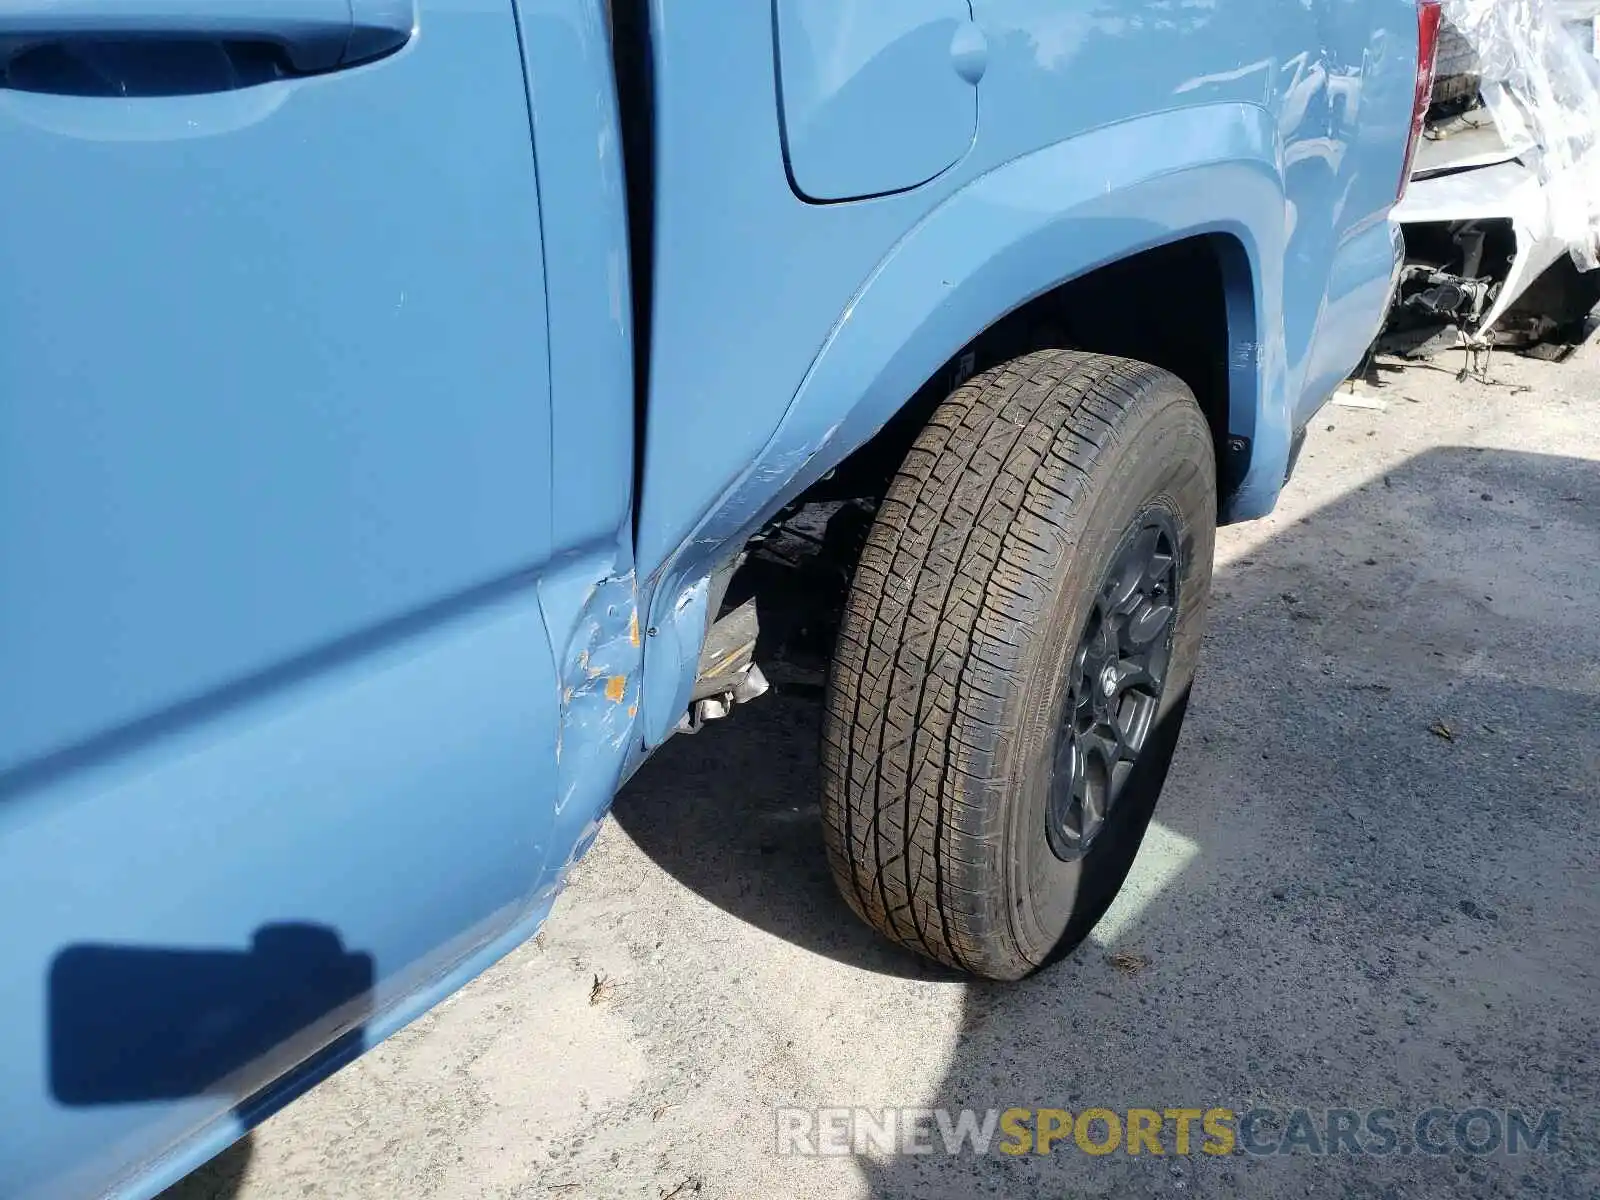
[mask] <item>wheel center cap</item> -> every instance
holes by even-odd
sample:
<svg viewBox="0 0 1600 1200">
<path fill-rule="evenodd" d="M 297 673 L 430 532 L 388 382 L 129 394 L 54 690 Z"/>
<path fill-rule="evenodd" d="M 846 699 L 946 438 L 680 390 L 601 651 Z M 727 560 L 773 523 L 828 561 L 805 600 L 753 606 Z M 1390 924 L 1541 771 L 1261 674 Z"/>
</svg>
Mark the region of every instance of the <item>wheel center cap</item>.
<svg viewBox="0 0 1600 1200">
<path fill-rule="evenodd" d="M 1103 695 L 1108 698 L 1112 697 L 1116 692 L 1118 679 L 1118 673 L 1113 665 L 1109 664 L 1101 670 L 1099 683 Z"/>
</svg>

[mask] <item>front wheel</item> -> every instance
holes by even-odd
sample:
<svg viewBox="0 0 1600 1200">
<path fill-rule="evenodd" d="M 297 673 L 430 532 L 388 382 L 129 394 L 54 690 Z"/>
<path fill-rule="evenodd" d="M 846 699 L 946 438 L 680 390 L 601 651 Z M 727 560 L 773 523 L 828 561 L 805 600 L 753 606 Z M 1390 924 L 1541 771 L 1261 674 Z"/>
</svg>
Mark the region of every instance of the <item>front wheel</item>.
<svg viewBox="0 0 1600 1200">
<path fill-rule="evenodd" d="M 830 674 L 823 743 L 823 817 L 829 860 L 844 897 L 862 918 L 891 938 L 938 961 L 993 979 L 1018 979 L 1078 944 L 1108 907 L 1131 866 L 1170 763 L 1195 669 L 1211 577 L 1216 501 L 1213 440 L 1194 397 L 1176 376 L 1147 364 L 1100 355 L 1052 349 L 1029 354 L 976 376 L 943 402 L 908 453 L 875 520 L 853 580 Z"/>
</svg>

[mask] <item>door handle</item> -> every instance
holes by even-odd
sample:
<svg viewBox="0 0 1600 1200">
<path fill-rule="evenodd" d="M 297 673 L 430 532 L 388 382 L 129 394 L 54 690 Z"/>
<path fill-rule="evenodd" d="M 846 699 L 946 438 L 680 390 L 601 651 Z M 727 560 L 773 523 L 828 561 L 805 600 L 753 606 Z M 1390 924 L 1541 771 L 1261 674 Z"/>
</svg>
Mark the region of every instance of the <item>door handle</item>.
<svg viewBox="0 0 1600 1200">
<path fill-rule="evenodd" d="M 47 43 L 92 40 L 139 42 L 205 41 L 263 43 L 277 47 L 297 74 L 331 71 L 395 51 L 410 39 L 415 22 L 412 0 L 0 0 L 0 68 L 19 52 Z"/>
</svg>

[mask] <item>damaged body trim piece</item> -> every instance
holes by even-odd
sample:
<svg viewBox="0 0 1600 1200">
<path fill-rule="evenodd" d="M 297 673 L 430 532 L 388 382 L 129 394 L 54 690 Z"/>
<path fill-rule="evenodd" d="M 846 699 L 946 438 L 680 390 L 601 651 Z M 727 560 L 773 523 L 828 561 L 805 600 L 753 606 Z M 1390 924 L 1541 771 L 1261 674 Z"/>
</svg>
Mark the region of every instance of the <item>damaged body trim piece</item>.
<svg viewBox="0 0 1600 1200">
<path fill-rule="evenodd" d="M 1463 333 L 1464 343 L 1474 346 L 1486 345 L 1498 322 L 1541 274 L 1556 262 L 1566 250 L 1566 243 L 1548 231 L 1545 197 L 1536 174 L 1519 162 L 1513 161 L 1414 181 L 1394 216 L 1404 225 L 1493 220 L 1509 220 L 1516 240 L 1516 251 L 1498 294 L 1474 331 Z"/>
<path fill-rule="evenodd" d="M 708 625 L 708 611 L 711 576 L 707 574 L 694 580 L 677 593 L 671 609 L 647 630 L 647 660 L 651 665 L 652 686 L 646 690 L 644 721 L 642 730 L 645 746 L 654 747 L 671 735 L 690 703 L 698 660 Z M 645 750 L 643 746 L 627 767 L 630 773 L 643 759 Z"/>
<path fill-rule="evenodd" d="M 556 787 L 551 846 L 567 851 L 556 861 L 553 854 L 544 863 L 531 900 L 547 909 L 562 889 L 570 872 L 593 844 L 618 789 L 636 762 L 644 640 L 639 617 L 637 582 L 630 548 L 624 538 L 612 548 L 567 562 L 562 570 L 540 581 L 539 602 L 558 666 L 559 714 L 555 746 Z M 563 646 L 556 630 L 571 630 Z"/>
<path fill-rule="evenodd" d="M 546 861 L 536 892 L 537 899 L 554 898 L 570 870 L 592 842 L 620 784 L 634 744 L 639 713 L 643 651 L 636 579 L 627 550 L 615 548 L 570 562 L 562 571 L 539 582 L 539 603 L 558 658 L 559 718 L 555 749 L 557 781 L 552 846 L 573 848 L 560 862 Z M 561 646 L 555 630 L 572 631 Z"/>
</svg>

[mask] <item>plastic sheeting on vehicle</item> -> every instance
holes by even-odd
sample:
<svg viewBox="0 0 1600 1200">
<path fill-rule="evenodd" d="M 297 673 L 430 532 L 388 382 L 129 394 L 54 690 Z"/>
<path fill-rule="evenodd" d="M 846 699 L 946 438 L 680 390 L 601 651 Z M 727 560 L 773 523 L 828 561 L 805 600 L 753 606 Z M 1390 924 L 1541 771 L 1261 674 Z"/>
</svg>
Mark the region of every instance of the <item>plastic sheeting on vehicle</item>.
<svg viewBox="0 0 1600 1200">
<path fill-rule="evenodd" d="M 1504 140 L 1540 178 L 1546 202 L 1547 234 L 1565 242 L 1576 264 L 1585 271 L 1600 267 L 1600 63 L 1595 56 L 1594 15 L 1600 8 L 1594 0 L 1444 0 L 1444 14 L 1476 49 L 1480 64 L 1482 98 Z"/>
</svg>

